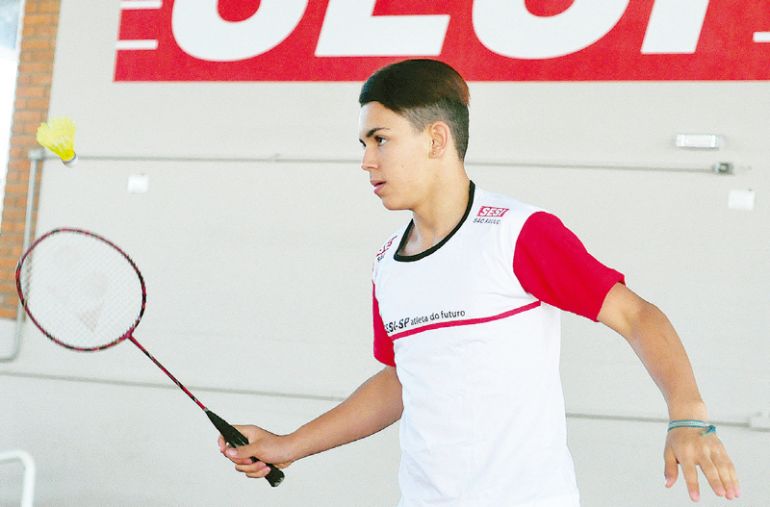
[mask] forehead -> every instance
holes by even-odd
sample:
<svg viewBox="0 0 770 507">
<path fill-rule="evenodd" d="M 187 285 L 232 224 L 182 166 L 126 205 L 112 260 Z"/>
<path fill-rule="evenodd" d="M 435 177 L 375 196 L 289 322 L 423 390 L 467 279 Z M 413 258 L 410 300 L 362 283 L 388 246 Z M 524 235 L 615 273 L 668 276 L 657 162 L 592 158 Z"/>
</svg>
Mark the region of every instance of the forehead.
<svg viewBox="0 0 770 507">
<path fill-rule="evenodd" d="M 362 137 L 370 130 L 374 128 L 386 128 L 393 129 L 402 128 L 409 125 L 408 121 L 402 116 L 389 109 L 378 102 L 371 102 L 362 106 L 359 113 L 359 133 Z"/>
</svg>

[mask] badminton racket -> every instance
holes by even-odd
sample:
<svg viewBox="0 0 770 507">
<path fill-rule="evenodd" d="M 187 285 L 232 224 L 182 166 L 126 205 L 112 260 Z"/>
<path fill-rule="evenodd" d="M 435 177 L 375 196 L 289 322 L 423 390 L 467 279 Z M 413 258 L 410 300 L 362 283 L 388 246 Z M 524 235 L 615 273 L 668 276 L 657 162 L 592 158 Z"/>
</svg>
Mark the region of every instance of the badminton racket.
<svg viewBox="0 0 770 507">
<path fill-rule="evenodd" d="M 83 352 L 104 350 L 128 339 L 137 347 L 204 411 L 211 422 L 230 446 L 241 446 L 249 443 L 246 437 L 203 404 L 132 336 L 145 311 L 146 289 L 142 274 L 132 259 L 114 243 L 94 233 L 74 228 L 59 228 L 46 233 L 36 240 L 20 258 L 16 271 L 16 284 L 21 303 L 30 319 L 44 335 L 60 346 Z M 272 487 L 278 486 L 284 478 L 283 472 L 273 465 L 269 465 L 270 471 L 266 478 Z"/>
</svg>

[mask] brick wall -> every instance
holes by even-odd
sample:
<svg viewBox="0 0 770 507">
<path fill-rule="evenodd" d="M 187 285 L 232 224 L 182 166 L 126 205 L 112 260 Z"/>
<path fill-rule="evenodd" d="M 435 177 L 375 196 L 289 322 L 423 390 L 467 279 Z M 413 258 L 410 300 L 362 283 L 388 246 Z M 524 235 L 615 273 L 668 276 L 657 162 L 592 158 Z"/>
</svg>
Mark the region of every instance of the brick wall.
<svg viewBox="0 0 770 507">
<path fill-rule="evenodd" d="M 39 147 L 35 140 L 35 132 L 39 124 L 47 118 L 60 4 L 60 0 L 26 0 L 24 8 L 19 69 L 11 132 L 10 149 L 0 236 L 0 318 L 15 318 L 17 301 L 14 276 L 16 263 L 21 253 L 27 201 L 27 193 L 30 164 L 28 157 L 29 150 Z M 33 231 L 37 213 L 33 211 Z M 39 190 L 39 171 L 37 186 Z"/>
</svg>

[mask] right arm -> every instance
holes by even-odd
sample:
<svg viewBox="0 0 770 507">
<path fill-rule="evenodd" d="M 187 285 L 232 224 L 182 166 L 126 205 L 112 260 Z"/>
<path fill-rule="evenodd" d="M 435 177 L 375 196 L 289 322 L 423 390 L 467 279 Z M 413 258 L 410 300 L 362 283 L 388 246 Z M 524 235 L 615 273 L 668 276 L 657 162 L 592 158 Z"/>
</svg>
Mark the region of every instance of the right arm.
<svg viewBox="0 0 770 507">
<path fill-rule="evenodd" d="M 402 413 L 402 388 L 394 367 L 387 366 L 370 378 L 345 400 L 332 409 L 287 435 L 281 436 L 270 433 L 255 426 L 236 426 L 248 439 L 250 444 L 235 448 L 227 448 L 222 438 L 219 439 L 220 450 L 236 464 L 236 469 L 250 477 L 259 478 L 264 477 L 269 471 L 264 462 L 273 463 L 281 469 L 297 460 L 371 435 L 385 428 L 398 420 Z M 250 456 L 258 456 L 261 461 L 251 463 Z"/>
</svg>

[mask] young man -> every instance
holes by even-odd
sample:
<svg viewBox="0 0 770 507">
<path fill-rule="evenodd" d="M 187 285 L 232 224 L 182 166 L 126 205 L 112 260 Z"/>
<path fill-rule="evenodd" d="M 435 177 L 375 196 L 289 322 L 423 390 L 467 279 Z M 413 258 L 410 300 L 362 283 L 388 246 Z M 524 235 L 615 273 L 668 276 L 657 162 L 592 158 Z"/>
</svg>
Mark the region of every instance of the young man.
<svg viewBox="0 0 770 507">
<path fill-rule="evenodd" d="M 739 493 L 735 470 L 719 438 L 705 422 L 708 417 L 686 354 L 667 317 L 624 285 L 624 276 L 593 259 L 576 237 L 555 216 L 508 197 L 477 189 L 466 174 L 463 161 L 468 141 L 468 87 L 458 73 L 444 63 L 430 60 L 408 60 L 385 67 L 369 78 L 360 94 L 359 138 L 364 150 L 362 166 L 387 210 L 412 210 L 413 221 L 390 237 L 376 255 L 373 278 L 374 355 L 385 367 L 362 385 L 346 401 L 290 434 L 280 437 L 253 426 L 238 427 L 252 443 L 236 449 L 220 448 L 248 477 L 263 477 L 268 471 L 263 462 L 251 463 L 251 455 L 283 467 L 297 459 L 366 437 L 401 419 L 400 506 L 574 507 L 580 504 L 572 461 L 567 445 L 564 406 L 559 373 L 559 310 L 567 310 L 604 323 L 627 339 L 664 395 L 672 422 L 664 450 L 666 486 L 672 487 L 681 465 L 692 500 L 700 498 L 696 466 L 700 466 L 715 494 L 733 500 Z"/>
</svg>

